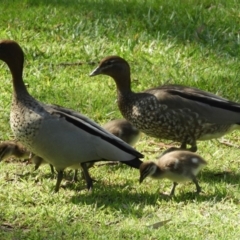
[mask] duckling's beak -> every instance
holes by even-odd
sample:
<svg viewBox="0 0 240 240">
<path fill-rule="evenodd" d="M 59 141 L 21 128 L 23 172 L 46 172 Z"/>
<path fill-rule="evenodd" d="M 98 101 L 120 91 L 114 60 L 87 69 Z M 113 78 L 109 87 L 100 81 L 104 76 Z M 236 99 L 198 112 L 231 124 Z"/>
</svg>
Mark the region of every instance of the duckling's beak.
<svg viewBox="0 0 240 240">
<path fill-rule="evenodd" d="M 93 70 L 90 74 L 89 76 L 91 77 L 94 76 L 101 74 L 102 70 L 99 66 Z"/>
</svg>

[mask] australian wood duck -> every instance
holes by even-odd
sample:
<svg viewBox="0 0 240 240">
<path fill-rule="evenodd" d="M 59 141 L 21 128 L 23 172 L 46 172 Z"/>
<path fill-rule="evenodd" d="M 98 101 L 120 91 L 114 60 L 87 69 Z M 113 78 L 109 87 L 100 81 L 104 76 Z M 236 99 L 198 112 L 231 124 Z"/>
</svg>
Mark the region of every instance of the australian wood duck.
<svg viewBox="0 0 240 240">
<path fill-rule="evenodd" d="M 170 195 L 174 195 L 175 187 L 180 182 L 191 181 L 195 182 L 197 193 L 201 192 L 201 188 L 198 183 L 196 177 L 200 170 L 207 164 L 205 160 L 201 157 L 195 153 L 189 151 L 175 150 L 177 151 L 172 151 L 163 155 L 156 161 L 147 161 L 142 163 L 140 167 L 140 184 L 147 177 L 149 176 L 155 179 L 161 179 L 165 178 L 169 179 L 173 182 L 173 186 Z"/>
<path fill-rule="evenodd" d="M 0 43 L 0 59 L 7 64 L 12 74 L 13 90 L 13 95 L 11 112 L 10 117 L 10 125 L 16 139 L 32 152 L 54 166 L 58 173 L 57 182 L 54 191 L 58 191 L 63 176 L 63 172 L 65 168 L 80 164 L 83 170 L 88 189 L 92 189 L 92 180 L 88 172 L 86 162 L 94 162 L 104 160 L 119 161 L 135 168 L 139 169 L 143 155 L 121 140 L 113 135 L 109 133 L 97 124 L 85 116 L 70 109 L 58 106 L 54 107 L 42 103 L 33 98 L 28 92 L 22 78 L 24 59 L 24 54 L 19 44 L 11 40 L 2 40 Z"/>
<path fill-rule="evenodd" d="M 28 159 L 35 164 L 35 170 L 37 170 L 40 166 L 40 165 L 48 163 L 43 159 L 33 154 L 26 148 L 22 145 L 21 144 L 14 141 L 5 141 L 0 144 L 0 161 L 1 161 L 10 157 L 14 157 L 22 159 Z M 130 123 L 124 119 L 117 119 L 107 122 L 103 127 L 103 128 L 114 135 L 118 137 L 133 147 L 139 138 L 140 132 Z M 78 163 L 75 167 L 75 169 L 73 166 L 74 172 L 73 181 L 77 182 L 77 173 L 80 166 Z M 89 168 L 93 166 L 93 163 L 87 163 L 87 167 Z M 54 169 L 52 165 L 50 164 L 51 169 L 51 173 L 54 174 Z M 58 106 L 54 105 L 50 105 L 54 108 L 58 108 Z"/>
<path fill-rule="evenodd" d="M 100 61 L 99 65 L 89 76 L 95 76 L 100 74 L 107 75 L 113 78 L 117 86 L 118 106 L 124 118 L 130 122 L 141 131 L 148 135 L 153 137 L 177 141 L 181 143 L 181 149 L 186 149 L 188 144 L 191 146 L 190 151 L 197 151 L 197 140 L 207 140 L 220 137 L 229 132 L 240 127 L 240 104 L 230 101 L 199 89 L 177 85 L 165 85 L 149 89 L 143 92 L 136 93 L 131 90 L 130 65 L 124 59 L 118 56 L 109 56 Z"/>
</svg>

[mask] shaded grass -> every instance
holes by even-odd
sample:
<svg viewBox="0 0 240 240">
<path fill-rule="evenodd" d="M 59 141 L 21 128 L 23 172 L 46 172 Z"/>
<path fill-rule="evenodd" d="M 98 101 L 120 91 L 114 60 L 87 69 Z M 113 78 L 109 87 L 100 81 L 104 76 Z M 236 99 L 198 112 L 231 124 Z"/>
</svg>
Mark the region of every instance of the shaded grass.
<svg viewBox="0 0 240 240">
<path fill-rule="evenodd" d="M 115 102 L 116 96 L 115 86 L 112 80 L 106 77 L 89 78 L 88 75 L 102 57 L 111 54 L 117 54 L 127 59 L 132 67 L 132 89 L 139 91 L 168 82 L 194 86 L 217 94 L 235 101 L 239 101 L 239 32 L 240 20 L 239 11 L 240 5 L 238 0 L 194 1 L 190 0 L 178 1 L 133 0 L 131 1 L 95 0 L 88 1 L 66 0 L 52 1 L 40 0 L 10 1 L 2 0 L 0 6 L 1 38 L 10 38 L 18 41 L 23 48 L 26 56 L 24 79 L 31 94 L 39 100 L 72 108 L 83 113 L 102 124 L 113 118 L 121 117 Z M 208 165 L 199 175 L 200 184 L 204 191 L 200 196 L 194 196 L 195 186 L 191 183 L 177 186 L 175 198 L 167 198 L 159 193 L 170 192 L 171 182 L 166 180 L 160 182 L 149 179 L 142 185 L 138 184 L 139 172 L 122 165 L 109 167 L 93 168 L 90 173 L 98 180 L 92 195 L 86 194 L 84 181 L 73 184 L 68 183 L 69 175 L 63 184 L 66 187 L 57 194 L 51 194 L 55 181 L 51 178 L 48 166 L 42 168 L 36 172 L 32 172 L 33 165 L 26 166 L 18 162 L 5 162 L 0 164 L 0 239 L 151 239 L 239 239 L 240 231 L 238 226 L 240 221 L 239 208 L 239 169 L 240 165 L 239 150 L 221 144 L 216 141 L 199 142 L 199 153 L 208 161 Z M 0 63 L 1 92 L 0 99 L 0 135 L 2 140 L 13 138 L 8 124 L 12 89 L 9 72 L 5 65 Z M 136 147 L 146 155 L 145 160 L 153 159 L 160 153 L 158 142 L 143 135 Z M 152 230 L 147 226 L 168 219 L 172 220 L 158 229 Z M 225 138 L 239 145 L 239 132 L 234 132 Z"/>
</svg>

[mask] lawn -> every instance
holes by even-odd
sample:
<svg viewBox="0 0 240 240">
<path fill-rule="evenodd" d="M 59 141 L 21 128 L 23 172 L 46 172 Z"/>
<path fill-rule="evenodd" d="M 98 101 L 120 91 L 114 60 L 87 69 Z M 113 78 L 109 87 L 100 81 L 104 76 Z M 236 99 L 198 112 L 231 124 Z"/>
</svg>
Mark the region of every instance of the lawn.
<svg viewBox="0 0 240 240">
<path fill-rule="evenodd" d="M 132 75 L 132 90 L 139 91 L 163 84 L 167 82 L 197 87 L 240 103 L 240 16 L 239 12 L 240 4 L 239 0 L 169 0 L 20 0 L 2 0 L 0 6 L 0 31 L 1 39 L 12 39 L 18 41 L 25 53 L 24 80 L 30 93 L 36 98 L 46 103 L 55 103 L 81 112 L 100 124 L 121 116 L 116 104 L 116 89 L 113 80 L 105 76 L 100 76 L 92 78 L 88 76 L 102 58 L 108 55 L 119 55 L 125 58 L 131 66 Z M 195 187 L 191 182 L 177 186 L 174 198 L 165 197 L 162 193 L 170 191 L 172 183 L 168 180 L 156 181 L 149 178 L 139 186 L 139 172 L 124 165 L 93 167 L 90 174 L 97 180 L 92 194 L 88 194 L 83 180 L 73 184 L 69 182 L 73 173 L 66 169 L 66 175 L 58 194 L 52 193 L 56 180 L 51 177 L 50 170 L 47 165 L 34 172 L 32 163 L 28 165 L 16 159 L 11 159 L 0 163 L 0 239 L 35 239 L 208 239 L 240 239 L 240 172 L 240 160 L 239 156 L 240 134 L 236 131 L 220 139 L 198 143 L 198 153 L 208 161 L 208 165 L 198 176 L 199 182 L 204 192 L 198 196 L 194 195 Z M 0 98 L 0 140 L 14 139 L 9 124 L 12 87 L 10 72 L 5 64 L 0 62 L 1 93 Z M 164 145 L 173 143 L 148 137 L 142 134 L 136 148 L 145 155 L 145 160 L 153 159 L 164 150 Z"/>
</svg>

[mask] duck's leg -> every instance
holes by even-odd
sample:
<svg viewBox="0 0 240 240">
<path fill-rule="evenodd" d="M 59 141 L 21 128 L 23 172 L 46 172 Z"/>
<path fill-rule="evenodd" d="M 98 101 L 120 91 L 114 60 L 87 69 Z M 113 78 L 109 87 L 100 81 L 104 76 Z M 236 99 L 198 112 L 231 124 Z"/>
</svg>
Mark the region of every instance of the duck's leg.
<svg viewBox="0 0 240 240">
<path fill-rule="evenodd" d="M 201 191 L 201 189 L 200 185 L 199 185 L 197 180 L 195 176 L 194 177 L 193 175 L 192 180 L 196 186 L 196 192 L 198 195 Z"/>
<path fill-rule="evenodd" d="M 197 146 L 196 145 L 192 145 L 190 149 L 189 150 L 189 151 L 194 152 L 198 151 L 197 150 Z"/>
<path fill-rule="evenodd" d="M 170 194 L 170 196 L 173 196 L 175 191 L 175 189 L 178 184 L 177 182 L 173 182 L 173 184 Z"/>
<path fill-rule="evenodd" d="M 184 142 L 181 143 L 180 149 L 182 149 L 186 150 L 187 149 L 187 145 L 185 140 Z"/>
<path fill-rule="evenodd" d="M 63 178 L 63 170 L 57 170 L 58 174 L 57 175 L 57 181 L 55 186 L 55 190 L 53 191 L 58 192 L 59 190 L 59 189 L 61 182 Z"/>
<path fill-rule="evenodd" d="M 197 147 L 196 142 L 195 140 L 191 145 L 191 149 L 190 147 L 188 150 L 187 145 L 185 140 L 184 142 L 182 142 L 180 149 L 181 150 L 187 150 L 192 152 L 196 152 L 197 151 Z"/>
<path fill-rule="evenodd" d="M 78 175 L 78 170 L 76 169 L 75 168 L 73 177 L 72 182 L 77 182 L 78 180 L 77 173 Z"/>
<path fill-rule="evenodd" d="M 53 176 L 55 173 L 54 168 L 52 164 L 48 164 L 50 165 L 51 173 Z"/>
<path fill-rule="evenodd" d="M 38 170 L 38 169 L 41 164 L 41 162 L 38 162 L 35 164 L 34 171 Z"/>
<path fill-rule="evenodd" d="M 34 171 L 36 171 L 42 163 L 43 161 L 43 159 L 42 158 L 37 156 L 34 154 L 32 154 L 31 161 L 36 164 L 35 165 Z"/>
<path fill-rule="evenodd" d="M 90 176 L 88 171 L 87 164 L 85 163 L 80 163 L 80 165 L 82 168 L 85 180 L 86 180 L 87 186 L 88 191 L 92 191 L 93 186 L 93 182 L 91 177 Z"/>
</svg>

